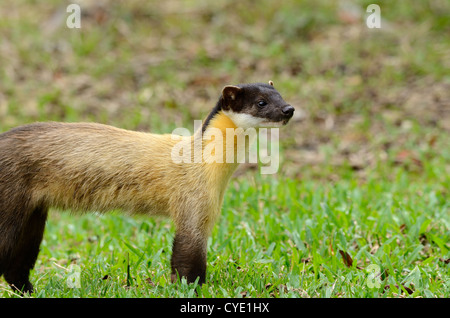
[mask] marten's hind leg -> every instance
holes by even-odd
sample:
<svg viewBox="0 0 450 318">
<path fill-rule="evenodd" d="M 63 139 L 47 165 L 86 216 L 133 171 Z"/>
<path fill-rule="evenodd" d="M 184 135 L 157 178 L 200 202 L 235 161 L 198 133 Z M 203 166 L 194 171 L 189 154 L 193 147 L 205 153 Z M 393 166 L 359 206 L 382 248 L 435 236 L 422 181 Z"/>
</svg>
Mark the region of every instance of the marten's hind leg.
<svg viewBox="0 0 450 318">
<path fill-rule="evenodd" d="M 25 221 L 16 235 L 16 242 L 12 245 L 7 262 L 2 264 L 2 268 L 5 279 L 10 285 L 12 288 L 22 292 L 33 293 L 33 287 L 29 280 L 30 270 L 34 267 L 39 251 L 39 247 L 42 240 L 48 211 L 48 209 L 43 207 L 37 207 L 28 216 L 27 220 Z"/>
</svg>

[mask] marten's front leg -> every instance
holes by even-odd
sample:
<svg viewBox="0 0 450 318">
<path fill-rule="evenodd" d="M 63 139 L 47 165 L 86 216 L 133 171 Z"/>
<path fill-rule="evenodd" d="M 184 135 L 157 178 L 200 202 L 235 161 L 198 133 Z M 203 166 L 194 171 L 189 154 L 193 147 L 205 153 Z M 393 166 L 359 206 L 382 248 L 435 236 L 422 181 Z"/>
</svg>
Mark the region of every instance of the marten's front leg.
<svg viewBox="0 0 450 318">
<path fill-rule="evenodd" d="M 185 277 L 188 283 L 193 283 L 198 277 L 199 279 L 198 283 L 201 285 L 205 282 L 206 271 L 207 237 L 201 234 L 187 231 L 177 231 L 173 243 L 171 264 L 172 272 L 171 278 L 173 282 L 177 280 L 177 277 Z"/>
</svg>

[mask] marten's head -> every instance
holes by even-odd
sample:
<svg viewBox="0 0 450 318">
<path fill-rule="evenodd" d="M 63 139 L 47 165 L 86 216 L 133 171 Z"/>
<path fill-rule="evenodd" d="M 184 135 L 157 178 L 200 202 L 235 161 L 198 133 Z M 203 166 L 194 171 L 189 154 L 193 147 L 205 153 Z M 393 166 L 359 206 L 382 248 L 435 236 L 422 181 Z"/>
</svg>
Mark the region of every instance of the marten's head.
<svg viewBox="0 0 450 318">
<path fill-rule="evenodd" d="M 287 124 L 294 112 L 294 107 L 285 102 L 279 93 L 274 87 L 272 80 L 267 84 L 260 83 L 250 84 L 245 84 L 234 86 L 224 86 L 220 100 L 221 110 L 234 122 L 236 126 L 245 129 L 252 127 L 254 128 L 263 127 L 276 127 Z"/>
</svg>

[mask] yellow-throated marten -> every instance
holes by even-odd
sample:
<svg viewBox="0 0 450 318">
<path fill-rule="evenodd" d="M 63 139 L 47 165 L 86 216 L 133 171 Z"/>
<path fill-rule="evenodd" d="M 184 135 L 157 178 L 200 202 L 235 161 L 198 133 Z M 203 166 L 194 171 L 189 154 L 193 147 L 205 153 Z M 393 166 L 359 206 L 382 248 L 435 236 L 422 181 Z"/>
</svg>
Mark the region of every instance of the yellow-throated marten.
<svg viewBox="0 0 450 318">
<path fill-rule="evenodd" d="M 199 278 L 199 284 L 205 282 L 207 240 L 215 220 L 220 212 L 225 189 L 232 174 L 238 166 L 238 162 L 208 163 L 174 163 L 171 157 L 171 150 L 176 142 L 170 134 L 162 135 L 130 131 L 93 123 L 63 123 L 50 122 L 25 125 L 0 134 L 0 273 L 13 288 L 25 292 L 33 292 L 33 287 L 29 280 L 29 272 L 33 268 L 38 255 L 49 207 L 79 211 L 96 211 L 105 212 L 115 209 L 150 215 L 165 215 L 171 217 L 176 227 L 171 260 L 172 278 L 185 277 L 189 283 Z M 286 103 L 270 82 L 267 84 L 247 84 L 225 87 L 216 105 L 204 122 L 201 131 L 215 128 L 227 133 L 227 128 L 271 127 L 286 124 L 293 115 L 294 108 Z M 182 137 L 193 142 L 198 132 L 191 137 Z M 215 140 L 203 141 L 203 146 Z"/>
</svg>

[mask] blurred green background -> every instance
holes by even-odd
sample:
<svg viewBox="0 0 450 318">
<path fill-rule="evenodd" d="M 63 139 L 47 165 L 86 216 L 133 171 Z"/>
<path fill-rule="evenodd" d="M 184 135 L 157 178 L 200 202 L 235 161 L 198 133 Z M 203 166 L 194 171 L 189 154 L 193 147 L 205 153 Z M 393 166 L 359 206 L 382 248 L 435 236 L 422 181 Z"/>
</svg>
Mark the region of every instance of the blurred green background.
<svg viewBox="0 0 450 318">
<path fill-rule="evenodd" d="M 366 25 L 366 8 L 372 1 L 122 1 L 78 1 L 81 8 L 81 29 L 69 29 L 66 25 L 68 1 L 42 1 L 21 0 L 0 3 L 0 132 L 15 126 L 36 121 L 94 121 L 131 129 L 156 132 L 170 132 L 176 127 L 193 128 L 193 119 L 202 119 L 213 107 L 222 87 L 227 84 L 273 81 L 286 100 L 296 107 L 296 114 L 289 127 L 281 132 L 284 147 L 281 173 L 297 178 L 314 178 L 335 181 L 347 173 L 364 180 L 373 169 L 388 178 L 397 167 L 416 174 L 439 178 L 449 173 L 450 85 L 450 3 L 446 1 L 378 1 L 381 11 L 381 29 L 369 29 Z"/>
<path fill-rule="evenodd" d="M 373 169 L 387 177 L 398 167 L 421 175 L 426 169 L 427 175 L 438 178 L 449 173 L 450 85 L 450 3 L 446 1 L 378 1 L 381 11 L 381 29 L 369 29 L 366 25 L 366 8 L 372 1 L 135 1 L 78 1 L 81 8 L 81 29 L 70 29 L 66 25 L 68 1 L 19 1 L 0 3 L 0 132 L 15 126 L 36 121 L 94 121 L 131 129 L 156 132 L 170 132 L 176 127 L 193 128 L 193 119 L 202 119 L 212 109 L 223 85 L 272 80 L 285 99 L 296 107 L 295 117 L 281 135 L 284 147 L 281 173 L 297 178 L 314 178 L 335 181 L 347 173 L 364 180 Z"/>
</svg>

